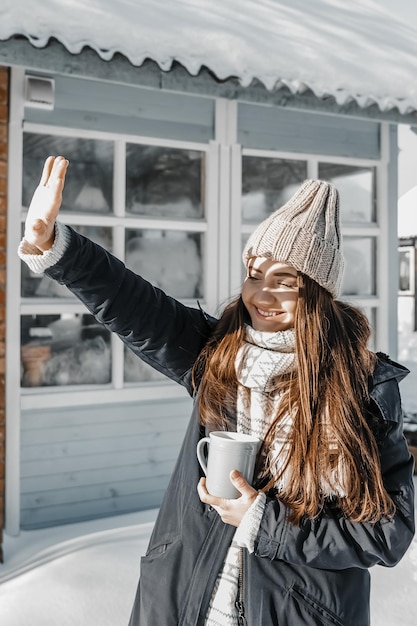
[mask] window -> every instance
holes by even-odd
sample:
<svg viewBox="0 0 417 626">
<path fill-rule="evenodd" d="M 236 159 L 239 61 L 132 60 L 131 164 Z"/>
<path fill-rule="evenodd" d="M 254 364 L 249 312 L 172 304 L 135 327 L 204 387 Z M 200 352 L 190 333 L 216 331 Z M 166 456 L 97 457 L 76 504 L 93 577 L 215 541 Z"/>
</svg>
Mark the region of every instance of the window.
<svg viewBox="0 0 417 626">
<path fill-rule="evenodd" d="M 377 275 L 376 268 L 378 232 L 377 223 L 376 167 L 363 165 L 356 163 L 341 163 L 331 161 L 318 163 L 318 178 L 331 182 L 337 187 L 340 197 L 340 210 L 343 239 L 343 252 L 345 260 L 345 270 L 341 288 L 342 298 L 352 300 L 360 304 L 360 299 L 377 298 Z"/>
<path fill-rule="evenodd" d="M 205 269 L 211 258 L 217 254 L 214 240 L 208 245 L 209 233 L 206 184 L 209 145 L 145 140 L 106 133 L 73 132 L 30 126 L 23 136 L 22 229 L 26 211 L 38 182 L 45 157 L 49 154 L 64 154 L 70 162 L 60 216 L 62 220 L 121 258 L 129 268 L 140 273 L 174 297 L 190 303 L 210 301 Z M 82 385 L 122 386 L 152 381 L 166 381 L 164 377 L 135 358 L 85 311 L 84 307 L 62 286 L 42 275 L 34 275 L 23 262 L 21 268 L 21 387 L 28 389 Z"/>
<path fill-rule="evenodd" d="M 376 270 L 375 266 L 376 252 L 375 248 L 376 244 L 375 238 L 371 237 L 357 237 L 345 236 L 343 240 L 343 254 L 345 261 L 345 271 L 343 277 L 341 290 L 344 297 L 351 296 L 376 296 Z"/>
<path fill-rule="evenodd" d="M 415 249 L 413 246 L 399 247 L 399 295 L 414 295 L 415 291 Z"/>
<path fill-rule="evenodd" d="M 307 165 L 305 161 L 293 159 L 277 158 L 271 158 L 259 156 L 242 156 L 242 222 L 257 224 L 289 200 L 297 188 L 307 177 Z"/>
<path fill-rule="evenodd" d="M 375 179 L 375 168 L 359 166 L 354 164 L 319 163 L 319 178 L 331 182 L 338 188 L 340 196 L 341 212 L 341 220 L 345 223 L 355 222 L 366 223 L 376 222 L 376 202 Z"/>
</svg>

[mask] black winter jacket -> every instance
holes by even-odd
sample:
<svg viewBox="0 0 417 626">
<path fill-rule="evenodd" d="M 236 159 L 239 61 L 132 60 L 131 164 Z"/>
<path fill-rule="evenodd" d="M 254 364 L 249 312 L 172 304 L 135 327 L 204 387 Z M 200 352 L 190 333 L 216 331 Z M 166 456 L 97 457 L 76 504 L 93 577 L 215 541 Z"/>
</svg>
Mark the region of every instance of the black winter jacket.
<svg viewBox="0 0 417 626">
<path fill-rule="evenodd" d="M 381 354 L 372 381 L 370 414 L 382 425 L 385 435 L 379 446 L 384 484 L 397 506 L 395 518 L 375 523 L 351 523 L 339 511 L 329 508 L 317 520 L 306 520 L 296 526 L 288 522 L 286 507 L 274 497 L 268 497 L 253 555 L 244 550 L 244 601 L 248 626 L 295 626 L 302 625 L 365 626 L 369 624 L 369 567 L 376 565 L 393 566 L 402 558 L 414 534 L 412 462 L 402 431 L 402 413 L 398 384 L 408 371 Z M 201 472 L 195 453 L 197 441 L 204 435 L 195 404 L 175 469 L 163 500 L 146 555 L 142 558 L 140 581 L 129 626 L 203 626 L 214 582 L 221 568 L 235 529 L 222 521 L 216 512 L 200 501 L 196 488 Z M 193 363 L 210 335 L 215 321 L 200 310 L 185 307 L 125 268 L 123 264 L 98 246 L 71 230 L 71 244 L 60 261 L 47 271 L 48 275 L 66 285 L 102 323 L 115 333 L 142 359 L 183 386 L 193 395 L 190 377 Z"/>
</svg>

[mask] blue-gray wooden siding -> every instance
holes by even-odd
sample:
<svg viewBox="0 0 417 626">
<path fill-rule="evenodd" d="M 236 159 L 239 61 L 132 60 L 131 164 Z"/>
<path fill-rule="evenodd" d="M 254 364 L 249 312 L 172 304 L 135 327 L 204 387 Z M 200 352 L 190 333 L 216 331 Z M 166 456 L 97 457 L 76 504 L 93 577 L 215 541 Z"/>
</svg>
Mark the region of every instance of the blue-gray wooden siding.
<svg viewBox="0 0 417 626">
<path fill-rule="evenodd" d="M 34 123 L 82 129 L 195 142 L 206 143 L 214 138 L 214 99 L 180 94 L 124 85 L 107 84 L 103 82 L 56 75 L 54 79 L 55 83 L 55 99 L 53 111 L 27 107 L 25 111 L 25 120 Z"/>
<path fill-rule="evenodd" d="M 185 398 L 132 403 L 23 411 L 22 416 L 21 445 L 21 527 L 27 529 L 56 525 L 158 507 L 165 491 L 176 460 L 191 411 L 191 399 Z"/>
<path fill-rule="evenodd" d="M 245 103 L 239 103 L 238 110 L 238 141 L 243 147 L 250 148 L 312 154 L 320 154 L 330 156 L 379 159 L 380 155 L 380 126 L 377 122 L 323 114 L 305 111 L 297 111 L 269 106 L 262 106 Z"/>
</svg>

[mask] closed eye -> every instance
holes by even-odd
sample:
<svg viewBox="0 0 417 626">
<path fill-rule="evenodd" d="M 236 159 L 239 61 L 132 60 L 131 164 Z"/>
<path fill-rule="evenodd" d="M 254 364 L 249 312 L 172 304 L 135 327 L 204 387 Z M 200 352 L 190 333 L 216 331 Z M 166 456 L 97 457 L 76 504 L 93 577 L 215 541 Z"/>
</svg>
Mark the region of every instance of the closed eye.
<svg viewBox="0 0 417 626">
<path fill-rule="evenodd" d="M 280 286 L 282 286 L 291 289 L 296 289 L 298 284 L 294 283 L 291 284 L 284 281 L 279 281 L 276 283 Z"/>
</svg>

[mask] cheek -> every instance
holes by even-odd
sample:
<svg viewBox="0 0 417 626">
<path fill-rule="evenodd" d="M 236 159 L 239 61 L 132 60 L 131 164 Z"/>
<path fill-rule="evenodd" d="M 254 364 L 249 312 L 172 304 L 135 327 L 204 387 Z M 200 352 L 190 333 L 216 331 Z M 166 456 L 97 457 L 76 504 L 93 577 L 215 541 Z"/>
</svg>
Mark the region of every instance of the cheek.
<svg viewBox="0 0 417 626">
<path fill-rule="evenodd" d="M 288 300 L 285 307 L 287 311 L 291 316 L 295 316 L 297 310 L 298 302 L 298 296 L 297 298 Z"/>
<path fill-rule="evenodd" d="M 242 300 L 246 307 L 250 296 L 251 289 L 250 291 L 250 284 L 249 286 L 247 282 L 245 282 L 242 287 L 241 292 L 241 296 Z"/>
</svg>

